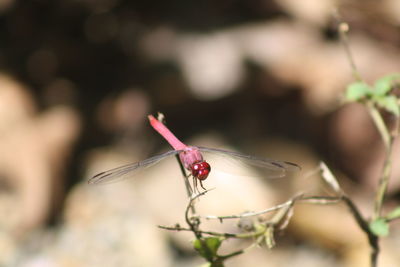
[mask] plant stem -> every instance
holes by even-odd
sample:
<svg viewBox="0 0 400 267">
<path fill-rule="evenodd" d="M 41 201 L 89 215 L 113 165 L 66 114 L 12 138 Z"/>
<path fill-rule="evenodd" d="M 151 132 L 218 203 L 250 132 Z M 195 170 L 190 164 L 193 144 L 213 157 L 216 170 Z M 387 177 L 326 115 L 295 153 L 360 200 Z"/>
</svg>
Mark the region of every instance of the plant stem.
<svg viewBox="0 0 400 267">
<path fill-rule="evenodd" d="M 377 192 L 375 198 L 373 219 L 376 219 L 380 217 L 382 212 L 382 207 L 383 203 L 387 190 L 390 178 L 392 165 L 391 156 L 393 144 L 393 140 L 387 127 L 381 115 L 377 109 L 371 102 L 367 102 L 368 110 L 381 136 L 386 150 L 382 173 L 379 179 Z"/>
<path fill-rule="evenodd" d="M 375 125 L 377 128 L 381 136 L 387 151 L 390 150 L 391 145 L 391 136 L 387 127 L 381 115 L 375 106 L 371 102 L 367 102 L 366 105 Z"/>
<path fill-rule="evenodd" d="M 189 183 L 188 180 L 187 176 L 186 171 L 179 157 L 179 155 L 177 155 L 175 156 L 177 160 L 180 167 L 180 168 L 184 182 L 186 190 L 188 197 L 191 197 L 192 191 Z"/>
<path fill-rule="evenodd" d="M 367 236 L 371 249 L 370 259 L 371 267 L 376 267 L 377 265 L 377 261 L 379 253 L 380 250 L 378 240 L 379 242 L 379 238 L 370 231 L 368 222 L 361 214 L 357 207 L 350 198 L 343 194 L 342 198 L 343 200 L 350 210 L 359 226 L 364 232 Z"/>
<path fill-rule="evenodd" d="M 391 145 L 387 148 L 386 152 L 384 164 L 383 169 L 381 176 L 379 180 L 378 188 L 375 199 L 374 212 L 373 219 L 379 218 L 381 216 L 382 210 L 383 201 L 386 194 L 390 178 L 392 165 L 391 155 L 392 151 L 392 145 Z"/>
<path fill-rule="evenodd" d="M 342 42 L 341 42 L 344 48 L 351 67 L 353 76 L 356 80 L 361 81 L 362 81 L 362 77 L 358 71 L 353 57 L 349 46 L 349 42 L 347 34 L 349 30 L 349 26 L 347 23 L 340 21 L 340 18 L 338 13 L 337 12 L 336 17 L 336 18 L 339 22 L 338 31 L 339 29 L 340 38 Z"/>
<path fill-rule="evenodd" d="M 385 158 L 382 173 L 379 179 L 377 192 L 375 196 L 374 206 L 374 210 L 373 219 L 376 219 L 381 216 L 382 210 L 383 201 L 386 194 L 390 178 L 392 165 L 391 156 L 393 144 L 393 140 L 387 127 L 381 115 L 377 109 L 371 102 L 367 102 L 368 110 L 382 138 L 385 148 Z"/>
<path fill-rule="evenodd" d="M 380 134 L 386 150 L 384 163 L 382 173 L 379 179 L 378 188 L 375 195 L 374 206 L 373 219 L 376 219 L 380 217 L 382 213 L 382 208 L 385 195 L 386 194 L 390 178 L 392 162 L 391 161 L 391 157 L 394 135 L 391 135 L 381 115 L 372 102 L 366 101 L 365 103 L 374 123 Z M 372 250 L 371 252 L 370 259 L 371 267 L 377 267 L 377 260 L 379 253 L 379 237 L 370 231 L 368 221 L 363 218 L 355 205 L 346 195 L 342 197 L 350 209 L 361 229 L 367 234 L 370 246 Z M 342 43 L 345 49 L 347 57 L 351 66 L 354 78 L 358 81 L 362 81 L 362 78 L 357 69 L 349 46 L 347 33 L 349 28 L 347 23 L 342 22 L 338 13 L 336 13 L 336 18 L 339 22 L 339 31 Z"/>
</svg>

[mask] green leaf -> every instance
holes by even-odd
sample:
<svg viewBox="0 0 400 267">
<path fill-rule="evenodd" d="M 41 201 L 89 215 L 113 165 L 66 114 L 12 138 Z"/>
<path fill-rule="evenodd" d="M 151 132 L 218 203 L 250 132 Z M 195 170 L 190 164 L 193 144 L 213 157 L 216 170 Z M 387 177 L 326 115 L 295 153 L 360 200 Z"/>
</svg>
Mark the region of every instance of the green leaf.
<svg viewBox="0 0 400 267">
<path fill-rule="evenodd" d="M 378 218 L 370 223 L 369 226 L 371 232 L 378 236 L 387 236 L 389 233 L 389 226 L 387 222 L 382 218 Z"/>
<path fill-rule="evenodd" d="M 371 89 L 366 83 L 362 82 L 353 82 L 355 83 L 351 83 L 347 88 L 345 96 L 348 101 L 357 101 L 365 97 L 369 94 L 370 94 L 372 90 Z"/>
<path fill-rule="evenodd" d="M 373 101 L 379 106 L 383 108 L 397 116 L 399 116 L 400 115 L 400 111 L 399 106 L 397 102 L 398 102 L 396 97 L 392 95 L 387 95 L 389 96 L 383 96 L 379 97 L 375 96 L 373 97 Z"/>
<path fill-rule="evenodd" d="M 387 213 L 386 219 L 391 220 L 397 218 L 399 218 L 400 216 L 400 206 L 398 207 L 393 210 L 388 214 Z"/>
<path fill-rule="evenodd" d="M 396 73 L 388 75 L 387 75 L 381 78 L 376 81 L 374 87 L 373 94 L 381 96 L 386 95 L 392 89 L 393 83 L 394 81 L 399 80 L 400 80 L 400 73 Z"/>
<path fill-rule="evenodd" d="M 207 247 L 211 250 L 212 250 L 212 251 L 215 255 L 217 251 L 221 244 L 221 239 L 216 237 L 210 237 L 205 239 Z"/>
<path fill-rule="evenodd" d="M 196 239 L 193 243 L 195 250 L 199 252 L 202 257 L 210 261 L 217 257 L 217 251 L 221 244 L 221 239 L 216 237 L 209 237 L 199 240 L 201 239 Z"/>
</svg>

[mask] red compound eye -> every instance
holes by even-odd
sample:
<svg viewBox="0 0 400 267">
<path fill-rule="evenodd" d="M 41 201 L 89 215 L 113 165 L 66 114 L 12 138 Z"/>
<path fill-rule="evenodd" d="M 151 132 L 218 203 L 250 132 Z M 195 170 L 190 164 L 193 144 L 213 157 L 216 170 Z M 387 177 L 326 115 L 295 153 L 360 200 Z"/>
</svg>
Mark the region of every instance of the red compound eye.
<svg viewBox="0 0 400 267">
<path fill-rule="evenodd" d="M 201 180 L 205 180 L 208 176 L 211 170 L 211 168 L 209 164 L 207 162 L 203 161 L 202 162 L 198 162 L 193 164 L 191 167 L 191 171 L 193 176 L 198 179 Z"/>
</svg>

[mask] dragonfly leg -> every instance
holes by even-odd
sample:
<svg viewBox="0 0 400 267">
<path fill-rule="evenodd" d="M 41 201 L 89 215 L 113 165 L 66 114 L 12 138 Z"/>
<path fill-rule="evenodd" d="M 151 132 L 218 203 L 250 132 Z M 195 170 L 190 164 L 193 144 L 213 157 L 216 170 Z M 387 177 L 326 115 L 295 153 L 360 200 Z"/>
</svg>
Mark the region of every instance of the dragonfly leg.
<svg viewBox="0 0 400 267">
<path fill-rule="evenodd" d="M 193 177 L 193 184 L 192 182 L 193 186 L 193 190 L 195 194 L 198 193 L 199 193 L 199 191 L 197 187 L 197 177 L 196 179 L 193 175 L 192 179 Z"/>
<path fill-rule="evenodd" d="M 199 179 L 199 181 L 201 188 L 205 190 L 206 192 L 207 190 L 203 185 L 201 179 L 200 181 Z"/>
</svg>

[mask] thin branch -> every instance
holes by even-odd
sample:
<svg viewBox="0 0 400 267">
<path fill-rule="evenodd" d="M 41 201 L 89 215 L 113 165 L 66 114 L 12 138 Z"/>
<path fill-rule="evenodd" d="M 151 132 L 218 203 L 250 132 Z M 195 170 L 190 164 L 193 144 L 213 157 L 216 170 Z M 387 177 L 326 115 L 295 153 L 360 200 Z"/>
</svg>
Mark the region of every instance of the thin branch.
<svg viewBox="0 0 400 267">
<path fill-rule="evenodd" d="M 389 218 L 385 218 L 386 222 L 390 222 L 400 219 L 400 215 L 398 216 Z"/>
<path fill-rule="evenodd" d="M 364 232 L 367 236 L 371 249 L 372 249 L 370 257 L 371 267 L 376 267 L 377 265 L 377 259 L 380 251 L 378 242 L 379 238 L 370 231 L 368 222 L 361 214 L 357 207 L 352 201 L 351 199 L 344 195 L 342 197 L 345 203 L 354 217 L 359 226 Z"/>
<path fill-rule="evenodd" d="M 202 234 L 219 237 L 228 238 L 240 238 L 236 235 L 238 234 L 226 233 L 221 233 L 212 231 L 208 231 L 200 230 L 198 232 Z M 192 232 L 192 229 L 188 228 L 184 228 L 179 226 L 179 225 L 171 227 L 167 226 L 158 225 L 159 228 L 172 231 L 188 231 Z"/>
<path fill-rule="evenodd" d="M 193 190 L 191 188 L 190 184 L 188 180 L 188 176 L 184 167 L 179 157 L 179 155 L 175 155 L 176 158 L 180 167 L 180 168 L 184 182 L 188 198 L 189 197 L 191 197 Z M 194 211 L 193 213 L 195 213 Z"/>
<path fill-rule="evenodd" d="M 387 127 L 380 113 L 371 101 L 366 101 L 365 103 L 372 119 L 380 134 L 386 149 L 385 161 L 384 164 L 382 174 L 379 180 L 378 188 L 377 192 L 375 196 L 374 207 L 374 213 L 373 218 L 375 219 L 381 216 L 383 202 L 386 193 L 390 178 L 391 168 L 391 155 L 393 140 Z M 345 49 L 347 57 L 351 66 L 354 78 L 359 81 L 362 81 L 361 75 L 359 73 L 355 64 L 349 45 L 347 33 L 348 33 L 349 27 L 347 23 L 341 21 L 340 15 L 336 12 L 335 16 L 339 23 L 339 31 L 342 43 Z"/>
<path fill-rule="evenodd" d="M 241 214 L 235 215 L 222 216 L 210 215 L 205 216 L 202 218 L 209 219 L 217 219 L 221 221 L 225 219 L 236 219 L 249 217 L 256 216 L 264 214 L 281 209 L 288 206 L 292 205 L 296 198 L 301 197 L 299 196 L 296 197 L 291 199 L 286 202 L 275 206 L 270 208 L 265 209 L 260 211 L 254 212 L 246 212 Z"/>
<path fill-rule="evenodd" d="M 342 21 L 338 12 L 336 12 L 335 15 L 336 19 L 339 23 L 338 28 L 341 42 L 344 48 L 351 67 L 353 76 L 356 80 L 361 81 L 362 81 L 362 78 L 360 74 L 357 69 L 353 56 L 350 49 L 348 36 L 347 34 L 349 30 L 349 25 L 345 22 Z"/>
<path fill-rule="evenodd" d="M 194 206 L 193 203 L 196 199 L 205 194 L 211 190 L 206 190 L 190 198 L 189 202 L 185 211 L 185 220 L 186 222 L 189 226 L 192 232 L 195 234 L 196 238 L 200 240 L 201 238 L 201 233 L 198 229 L 200 222 L 198 217 L 194 218 L 194 217 L 189 218 L 189 211 L 190 211 L 194 210 Z M 192 223 L 192 219 L 194 219 L 197 221 L 193 222 Z"/>
<path fill-rule="evenodd" d="M 340 196 L 308 196 L 301 199 L 298 201 L 314 204 L 324 205 L 335 204 L 341 201 L 342 201 L 342 195 Z"/>
<path fill-rule="evenodd" d="M 375 219 L 381 216 L 383 203 L 388 187 L 389 182 L 390 180 L 392 165 L 391 155 L 392 153 L 392 145 L 390 145 L 387 151 L 386 151 L 384 164 L 382 174 L 379 180 L 378 189 L 378 190 L 375 197 L 374 214 L 373 218 Z"/>
<path fill-rule="evenodd" d="M 258 230 L 249 232 L 247 233 L 236 233 L 238 234 L 230 233 L 225 233 L 210 231 L 198 230 L 198 233 L 202 235 L 208 235 L 217 237 L 228 238 L 247 239 L 256 237 L 265 232 L 259 229 Z M 192 232 L 194 231 L 190 228 L 185 228 L 178 225 L 172 227 L 170 226 L 165 226 L 159 225 L 158 227 L 162 229 L 173 231 L 188 231 Z"/>
<path fill-rule="evenodd" d="M 380 134 L 386 149 L 387 150 L 389 150 L 392 144 L 392 141 L 390 133 L 381 115 L 376 107 L 371 102 L 367 102 L 366 105 L 375 125 L 377 128 Z"/>
<path fill-rule="evenodd" d="M 379 238 L 370 230 L 369 226 L 369 222 L 364 218 L 359 210 L 352 200 L 346 195 L 345 195 L 338 182 L 336 178 L 333 174 L 325 164 L 321 164 L 321 168 L 326 170 L 322 172 L 322 176 L 325 181 L 330 181 L 331 186 L 333 186 L 333 189 L 338 188 L 338 190 L 335 190 L 339 196 L 337 199 L 344 201 L 362 231 L 366 234 L 372 251 L 370 256 L 371 258 L 370 262 L 372 267 L 375 267 L 377 263 L 377 259 L 379 252 L 379 243 L 378 245 Z M 314 201 L 314 198 L 310 199 Z"/>
<path fill-rule="evenodd" d="M 216 219 L 221 221 L 227 219 L 238 219 L 255 216 L 261 215 L 291 206 L 298 201 L 324 205 L 327 204 L 334 204 L 340 201 L 341 199 L 340 197 L 320 196 L 305 196 L 302 194 L 300 194 L 283 203 L 260 211 L 254 212 L 246 212 L 241 214 L 233 215 L 222 216 L 210 215 L 204 216 L 201 218 L 210 219 Z"/>
</svg>

